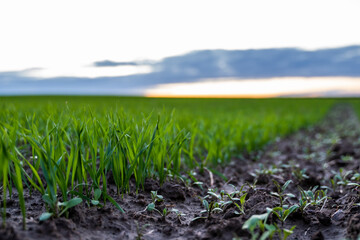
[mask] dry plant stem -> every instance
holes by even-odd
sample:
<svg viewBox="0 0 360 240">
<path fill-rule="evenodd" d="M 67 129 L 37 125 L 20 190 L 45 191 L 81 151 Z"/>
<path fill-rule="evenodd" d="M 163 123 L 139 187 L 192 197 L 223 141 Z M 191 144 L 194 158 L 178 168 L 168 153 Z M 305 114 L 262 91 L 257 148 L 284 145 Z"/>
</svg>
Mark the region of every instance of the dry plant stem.
<svg viewBox="0 0 360 240">
<path fill-rule="evenodd" d="M 210 186 L 213 187 L 214 185 L 214 181 L 213 174 L 209 169 L 205 168 L 209 174 L 210 180 Z"/>
</svg>

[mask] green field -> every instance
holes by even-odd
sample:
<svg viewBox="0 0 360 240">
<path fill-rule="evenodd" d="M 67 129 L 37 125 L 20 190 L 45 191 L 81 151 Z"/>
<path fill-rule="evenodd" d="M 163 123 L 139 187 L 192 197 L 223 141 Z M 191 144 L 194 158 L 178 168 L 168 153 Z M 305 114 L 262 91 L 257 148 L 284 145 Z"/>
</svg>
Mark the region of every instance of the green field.
<svg viewBox="0 0 360 240">
<path fill-rule="evenodd" d="M 143 188 L 146 178 L 154 178 L 162 183 L 169 178 L 181 178 L 181 174 L 188 173 L 189 181 L 197 181 L 191 174 L 191 170 L 208 168 L 215 172 L 219 165 L 227 163 L 232 160 L 240 158 L 245 154 L 259 150 L 279 136 L 283 136 L 313 124 L 323 118 L 333 104 L 341 100 L 323 99 L 266 99 L 262 100 L 238 99 L 161 99 L 110 97 L 42 97 L 0 97 L 0 175 L 3 204 L 3 218 L 5 223 L 6 193 L 12 194 L 13 187 L 17 189 L 22 211 L 25 217 L 25 205 L 22 194 L 25 188 L 41 193 L 48 208 L 41 218 L 46 219 L 51 216 L 59 216 L 67 213 L 68 209 L 84 200 L 96 206 L 111 201 L 121 212 L 122 209 L 107 192 L 107 177 L 111 174 L 119 193 L 123 194 Z M 130 179 L 135 179 L 135 187 L 130 187 Z"/>
</svg>

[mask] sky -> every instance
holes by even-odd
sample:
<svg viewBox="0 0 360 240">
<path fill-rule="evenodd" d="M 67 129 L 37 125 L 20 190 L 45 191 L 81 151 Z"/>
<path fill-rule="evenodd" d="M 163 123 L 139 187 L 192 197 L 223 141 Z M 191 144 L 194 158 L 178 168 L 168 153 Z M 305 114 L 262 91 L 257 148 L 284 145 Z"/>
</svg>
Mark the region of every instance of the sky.
<svg viewBox="0 0 360 240">
<path fill-rule="evenodd" d="M 294 47 L 309 50 L 354 45 L 360 45 L 360 31 L 358 31 L 360 0 L 253 0 L 249 1 L 235 0 L 214 1 L 210 0 L 166 0 L 140 1 L 104 0 L 100 1 L 82 0 L 41 1 L 37 0 L 29 1 L 5 0 L 0 2 L 0 72 L 21 71 L 26 76 L 42 78 L 61 77 L 86 77 L 119 76 L 151 72 L 149 66 L 126 66 L 95 68 L 92 63 L 103 60 L 124 61 L 160 60 L 166 57 L 184 54 L 195 50 L 212 49 L 254 49 Z"/>
<path fill-rule="evenodd" d="M 349 97 L 356 95 L 360 92 L 360 78 L 338 77 L 327 78 L 321 77 L 313 77 L 309 85 L 309 79 L 298 77 L 287 77 L 286 79 L 282 78 L 273 78 L 250 80 L 241 80 L 229 78 L 223 79 L 210 79 L 199 82 L 183 83 L 172 83 L 160 85 L 153 88 L 146 89 L 145 96 L 150 97 L 183 97 L 181 98 L 198 97 L 235 98 L 240 96 L 247 98 L 258 98 L 287 97 L 291 96 L 298 97 L 320 97 L 325 96 L 330 97 L 334 97 L 338 96 Z"/>
</svg>

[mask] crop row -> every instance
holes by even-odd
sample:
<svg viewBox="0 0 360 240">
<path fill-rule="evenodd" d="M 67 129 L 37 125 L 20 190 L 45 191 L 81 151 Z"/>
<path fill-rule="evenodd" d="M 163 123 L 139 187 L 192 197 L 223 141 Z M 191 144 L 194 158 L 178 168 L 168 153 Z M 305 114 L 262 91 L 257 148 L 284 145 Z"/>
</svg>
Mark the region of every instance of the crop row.
<svg viewBox="0 0 360 240">
<path fill-rule="evenodd" d="M 0 98 L 0 174 L 2 198 L 2 210 L 5 225 L 7 194 L 11 196 L 14 186 L 18 193 L 21 208 L 25 220 L 24 188 L 39 192 L 47 206 L 47 211 L 41 217 L 41 221 L 53 216 L 66 215 L 68 209 L 84 201 L 91 205 L 101 205 L 109 201 L 121 211 L 123 210 L 108 193 L 107 188 L 109 176 L 113 179 L 119 194 L 137 190 L 143 187 L 146 178 L 156 178 L 162 183 L 169 177 L 179 176 L 181 172 L 186 172 L 198 167 L 201 170 L 205 168 L 214 169 L 219 165 L 240 157 L 244 153 L 249 153 L 262 148 L 265 144 L 279 136 L 283 136 L 320 120 L 334 102 L 333 100 L 298 100 L 280 99 L 264 100 L 164 99 L 118 98 L 57 97 L 51 98 L 42 97 L 34 98 Z M 135 189 L 130 188 L 130 178 L 135 180 Z"/>
</svg>

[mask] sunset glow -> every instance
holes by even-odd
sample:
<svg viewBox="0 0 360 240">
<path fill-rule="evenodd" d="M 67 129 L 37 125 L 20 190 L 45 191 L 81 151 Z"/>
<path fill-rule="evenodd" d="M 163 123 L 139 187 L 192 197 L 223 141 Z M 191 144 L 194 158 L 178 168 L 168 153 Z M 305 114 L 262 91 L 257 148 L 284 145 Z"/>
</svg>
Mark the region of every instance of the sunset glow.
<svg viewBox="0 0 360 240">
<path fill-rule="evenodd" d="M 198 97 L 203 98 L 207 97 L 224 98 L 259 98 L 286 96 L 303 96 L 308 97 L 329 96 L 340 93 L 345 96 L 352 96 L 360 94 L 360 78 L 342 77 L 314 77 L 310 78 L 298 77 L 287 77 L 283 78 L 259 79 L 235 79 L 231 78 L 221 79 L 208 79 L 200 82 L 164 84 L 158 85 L 154 88 L 149 89 L 145 92 L 145 96 L 150 97 Z"/>
</svg>

